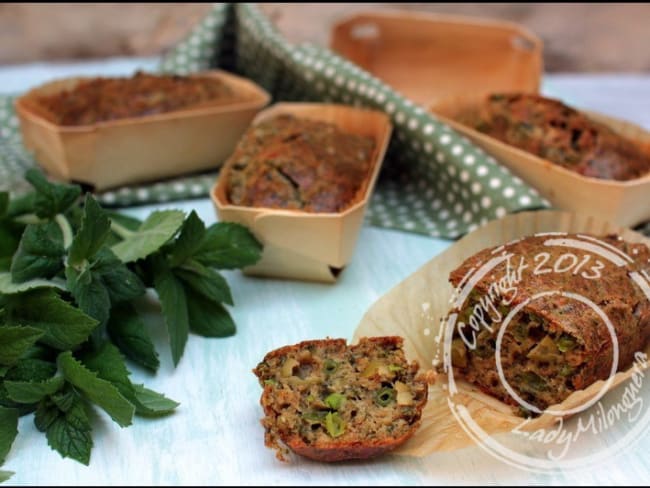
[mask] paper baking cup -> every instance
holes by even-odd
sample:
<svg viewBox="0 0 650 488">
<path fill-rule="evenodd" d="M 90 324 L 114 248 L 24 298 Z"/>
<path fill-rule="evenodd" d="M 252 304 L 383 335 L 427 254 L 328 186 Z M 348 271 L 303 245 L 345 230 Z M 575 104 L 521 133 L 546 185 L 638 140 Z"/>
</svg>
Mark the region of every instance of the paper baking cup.
<svg viewBox="0 0 650 488">
<path fill-rule="evenodd" d="M 477 97 L 453 97 L 435 104 L 430 108 L 439 119 L 464 135 L 511 170 L 515 174 L 532 186 L 557 209 L 595 216 L 625 226 L 634 226 L 650 219 L 650 173 L 640 178 L 627 181 L 606 180 L 584 176 L 544 159 L 505 143 L 453 120 L 456 115 L 462 111 L 475 109 L 482 99 Z M 589 117 L 608 126 L 617 133 L 638 143 L 650 156 L 650 132 L 634 124 L 593 112 L 582 111 Z"/>
<path fill-rule="evenodd" d="M 334 282 L 340 271 L 350 260 L 362 225 L 365 211 L 385 154 L 392 129 L 388 116 L 381 112 L 341 105 L 312 103 L 279 103 L 261 112 L 253 121 L 253 125 L 281 114 L 292 114 L 299 117 L 333 123 L 343 132 L 373 137 L 375 142 L 371 173 L 360 190 L 354 204 L 339 213 L 315 213 L 303 211 L 240 206 L 229 203 L 227 197 L 227 185 L 231 163 L 226 163 L 211 194 L 219 220 L 236 222 L 247 225 L 264 246 L 262 259 L 256 265 L 243 269 L 246 274 L 311 281 Z"/>
<path fill-rule="evenodd" d="M 354 334 L 354 343 L 362 336 L 395 335 L 403 336 L 406 358 L 418 360 L 423 370 L 432 369 L 433 358 L 442 357 L 442 341 L 436 342 L 435 338 L 441 334 L 441 322 L 448 313 L 453 290 L 447 279 L 451 271 L 461 265 L 463 261 L 483 249 L 504 244 L 514 239 L 543 232 L 587 233 L 597 235 L 616 233 L 629 242 L 642 242 L 650 246 L 650 239 L 615 224 L 591 217 L 556 211 L 541 211 L 516 214 L 492 222 L 467 235 L 427 263 L 373 304 L 362 319 Z M 441 378 L 430 389 L 428 402 L 423 412 L 422 425 L 412 438 L 395 452 L 402 455 L 425 456 L 438 451 L 450 451 L 474 444 L 449 410 L 446 379 Z M 466 383 L 457 381 L 459 392 L 454 398 L 454 403 L 464 405 L 475 422 L 490 436 L 508 432 L 522 423 L 522 418 L 512 414 L 512 408 Z M 598 381 L 584 390 L 575 392 L 553 410 L 565 410 L 580 405 L 597 394 L 604 382 Z M 555 425 L 556 417 L 545 413 L 519 430 L 530 431 Z M 610 389 L 631 377 L 633 368 L 614 376 Z M 650 354 L 650 346 L 645 352 Z"/>
<path fill-rule="evenodd" d="M 198 73 L 191 76 L 210 76 L 226 82 L 241 99 L 232 103 L 217 102 L 203 104 L 198 107 L 159 114 L 108 121 L 84 126 L 60 126 L 49 121 L 40 114 L 36 104 L 30 102 L 34 97 L 72 88 L 87 78 L 67 78 L 48 83 L 32 90 L 17 99 L 16 104 L 24 146 L 33 152 L 36 160 L 46 172 L 58 179 L 91 185 L 98 191 L 122 185 L 156 180 L 216 168 L 228 157 L 237 141 L 257 112 L 269 103 L 270 95 L 251 81 L 219 70 Z"/>
</svg>

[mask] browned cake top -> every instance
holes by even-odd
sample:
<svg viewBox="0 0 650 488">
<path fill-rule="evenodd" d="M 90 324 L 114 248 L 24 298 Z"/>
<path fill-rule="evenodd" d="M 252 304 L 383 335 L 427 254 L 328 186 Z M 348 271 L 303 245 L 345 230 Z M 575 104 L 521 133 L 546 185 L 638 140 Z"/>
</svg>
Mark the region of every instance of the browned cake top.
<svg viewBox="0 0 650 488">
<path fill-rule="evenodd" d="M 524 311 L 541 319 L 548 324 L 549 330 L 567 334 L 577 339 L 585 354 L 604 354 L 600 364 L 606 375 L 611 357 L 611 341 L 609 332 L 595 309 L 574 296 L 583 297 L 594 303 L 610 319 L 616 333 L 620 352 L 619 367 L 627 367 L 632 360 L 634 352 L 644 347 L 650 337 L 650 302 L 642 290 L 631 278 L 635 272 L 650 278 L 650 251 L 646 245 L 629 243 L 614 235 L 600 237 L 571 234 L 560 234 L 527 237 L 499 248 L 486 249 L 472 256 L 450 274 L 450 282 L 456 287 L 468 275 L 492 259 L 502 255 L 512 255 L 479 280 L 473 288 L 476 299 L 489 296 L 489 289 L 493 287 L 494 304 L 498 307 L 501 298 L 507 297 L 511 308 L 543 292 L 554 292 L 530 301 Z M 620 266 L 588 249 L 590 245 L 598 246 L 620 260 Z M 496 285 L 506 275 L 512 276 L 508 292 Z M 615 252 L 616 248 L 631 258 L 632 263 Z M 568 241 L 579 241 L 586 245 L 585 250 Z M 573 296 L 563 295 L 557 292 L 570 292 Z"/>
<path fill-rule="evenodd" d="M 118 119 L 164 113 L 208 103 L 229 102 L 235 101 L 237 97 L 231 87 L 218 78 L 204 76 L 155 75 L 138 72 L 133 77 L 112 78 L 100 77 L 82 81 L 73 88 L 49 95 L 38 96 L 28 102 L 53 123 L 66 126 L 85 125 Z"/>
<path fill-rule="evenodd" d="M 310 212 L 339 212 L 353 203 L 365 186 L 371 172 L 374 140 L 370 137 L 347 133 L 338 129 L 334 124 L 286 115 L 279 115 L 250 128 L 243 137 L 228 163 L 230 168 L 227 193 L 230 202 L 237 205 L 304 210 Z"/>
<path fill-rule="evenodd" d="M 469 125 L 486 134 L 583 175 L 602 179 L 627 180 L 642 176 L 650 171 L 650 154 L 634 142 L 616 133 L 608 127 L 593 120 L 584 114 L 556 100 L 532 94 L 495 94 L 488 97 L 478 112 L 459 116 L 458 120 Z"/>
</svg>

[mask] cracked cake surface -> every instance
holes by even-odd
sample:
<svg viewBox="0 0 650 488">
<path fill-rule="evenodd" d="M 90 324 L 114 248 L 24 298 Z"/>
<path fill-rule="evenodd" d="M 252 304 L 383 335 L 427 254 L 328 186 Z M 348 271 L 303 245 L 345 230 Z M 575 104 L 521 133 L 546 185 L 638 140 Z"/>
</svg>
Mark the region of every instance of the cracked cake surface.
<svg viewBox="0 0 650 488">
<path fill-rule="evenodd" d="M 230 202 L 237 205 L 299 210 L 310 212 L 340 212 L 355 202 L 363 190 L 371 173 L 375 143 L 371 137 L 344 132 L 331 123 L 286 114 L 273 117 L 250 128 L 243 136 L 228 163 L 229 167 L 227 193 Z"/>
<path fill-rule="evenodd" d="M 503 332 L 499 351 L 503 375 L 510 386 L 521 399 L 541 410 L 561 402 L 572 393 L 609 376 L 613 362 L 614 341 L 600 311 L 609 319 L 615 332 L 618 351 L 617 372 L 630 368 L 636 352 L 644 350 L 650 337 L 650 303 L 643 291 L 631 278 L 632 273 L 650 274 L 650 251 L 646 245 L 629 243 L 614 235 L 602 237 L 589 236 L 588 244 L 602 243 L 606 250 L 615 253 L 617 249 L 633 259 L 621 267 L 589 250 L 573 250 L 560 242 L 580 240 L 582 236 L 568 234 L 560 236 L 530 236 L 498 248 L 485 249 L 469 258 L 450 274 L 449 280 L 455 288 L 466 282 L 473 273 L 490 260 L 503 254 L 512 256 L 491 269 L 474 284 L 463 303 L 449 313 L 457 315 L 451 349 L 451 360 L 454 372 L 486 393 L 514 406 L 518 404 L 505 387 L 497 371 L 496 352 L 498 333 Z"/>
<path fill-rule="evenodd" d="M 644 176 L 650 172 L 650 152 L 639 144 L 591 118 L 586 114 L 566 105 L 560 101 L 533 94 L 509 93 L 489 95 L 479 106 L 460 112 L 454 119 L 494 138 L 545 159 L 581 175 L 602 179 L 625 181 Z"/>
</svg>

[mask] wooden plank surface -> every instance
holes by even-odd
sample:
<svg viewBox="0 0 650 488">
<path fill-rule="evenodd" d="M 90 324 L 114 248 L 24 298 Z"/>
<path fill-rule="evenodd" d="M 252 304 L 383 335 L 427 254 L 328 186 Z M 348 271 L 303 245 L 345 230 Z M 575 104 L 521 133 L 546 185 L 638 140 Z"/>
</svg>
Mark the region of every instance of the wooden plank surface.
<svg viewBox="0 0 650 488">
<path fill-rule="evenodd" d="M 643 48 L 647 43 L 647 20 L 650 16 L 650 4 L 542 4 L 467 3 L 403 4 L 398 3 L 368 4 L 325 4 L 303 3 L 293 4 L 269 3 L 262 6 L 289 39 L 297 42 L 308 41 L 325 45 L 332 24 L 343 17 L 359 10 L 376 9 L 398 9 L 446 13 L 503 19 L 520 23 L 539 35 L 546 45 L 545 62 L 547 71 L 646 71 L 650 69 L 650 59 Z M 104 56 L 146 56 L 160 53 L 181 39 L 209 8 L 210 4 L 160 4 L 20 4 L 0 3 L 0 64 L 56 59 L 93 58 Z"/>
</svg>

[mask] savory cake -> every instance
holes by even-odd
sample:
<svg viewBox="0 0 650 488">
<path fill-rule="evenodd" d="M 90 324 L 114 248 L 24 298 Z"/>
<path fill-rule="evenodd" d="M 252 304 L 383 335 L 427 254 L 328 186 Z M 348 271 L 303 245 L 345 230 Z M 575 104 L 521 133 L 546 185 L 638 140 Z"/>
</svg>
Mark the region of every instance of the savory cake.
<svg viewBox="0 0 650 488">
<path fill-rule="evenodd" d="M 612 367 L 613 349 L 611 335 L 604 321 L 587 302 L 575 297 L 583 297 L 593 302 L 610 320 L 616 333 L 619 355 L 617 372 L 631 367 L 635 352 L 644 350 L 650 335 L 650 301 L 629 276 L 634 272 L 650 274 L 650 250 L 643 244 L 631 244 L 614 235 L 597 238 L 614 253 L 618 249 L 634 259 L 623 266 L 616 265 L 594 252 L 572 249 L 560 243 L 562 239 L 575 239 L 595 246 L 597 242 L 569 234 L 525 237 L 500 249 L 486 249 L 469 258 L 450 274 L 449 280 L 454 287 L 469 282 L 470 274 L 495 257 L 511 253 L 512 257 L 496 266 L 478 281 L 461 306 L 450 313 L 457 314 L 451 349 L 451 360 L 455 373 L 478 387 L 484 392 L 514 406 L 518 403 L 509 395 L 497 372 L 495 349 L 499 330 L 505 327 L 500 348 L 501 365 L 507 382 L 520 398 L 541 410 L 561 402 L 574 391 L 584 389 L 596 381 L 608 378 Z M 505 319 L 511 310 L 535 295 L 546 292 L 522 307 L 504 327 Z M 505 281 L 499 281 L 506 276 L 511 277 Z"/>
<path fill-rule="evenodd" d="M 220 79 L 208 76 L 157 75 L 138 72 L 130 77 L 99 77 L 81 81 L 72 88 L 47 95 L 39 95 L 26 101 L 34 111 L 41 114 L 50 121 L 62 126 L 79 126 L 119 119 L 165 113 L 181 109 L 199 106 L 203 104 L 230 103 L 240 98 L 229 85 Z"/>
<path fill-rule="evenodd" d="M 633 141 L 616 133 L 608 127 L 591 119 L 586 115 L 556 100 L 532 94 L 491 94 L 477 107 L 463 111 L 452 117 L 457 121 L 510 145 L 531 153 L 584 176 L 613 180 L 628 180 L 640 177 L 650 172 L 650 154 Z"/>
<path fill-rule="evenodd" d="M 260 401 L 266 416 L 261 422 L 265 429 L 265 446 L 277 449 L 277 457 L 283 461 L 287 452 L 282 443 L 298 454 L 316 460 L 329 462 L 373 457 L 395 448 L 407 440 L 419 426 L 422 411 L 427 399 L 427 382 L 417 375 L 419 367 L 416 362 L 408 363 L 402 349 L 403 340 L 399 337 L 381 337 L 362 338 L 357 345 L 347 346 L 345 339 L 333 339 L 306 341 L 269 352 L 253 371 L 264 390 Z"/>
<path fill-rule="evenodd" d="M 358 194 L 364 189 L 370 175 L 375 144 L 371 137 L 343 132 L 330 123 L 287 115 L 279 115 L 250 128 L 244 135 L 227 164 L 229 168 L 227 190 L 227 199 L 235 205 L 302 210 L 309 212 L 340 212 L 354 202 Z"/>
</svg>

